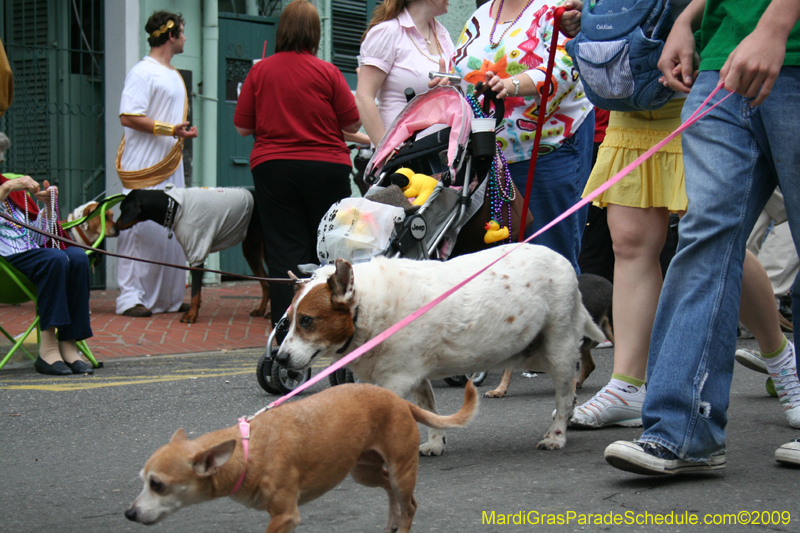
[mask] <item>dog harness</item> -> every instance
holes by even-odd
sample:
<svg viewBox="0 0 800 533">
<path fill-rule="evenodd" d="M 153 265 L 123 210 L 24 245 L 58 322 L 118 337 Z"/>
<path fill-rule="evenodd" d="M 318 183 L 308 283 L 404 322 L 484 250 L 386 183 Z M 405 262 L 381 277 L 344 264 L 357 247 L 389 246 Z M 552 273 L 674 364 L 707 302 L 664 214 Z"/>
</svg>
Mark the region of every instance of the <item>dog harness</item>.
<svg viewBox="0 0 800 533">
<path fill-rule="evenodd" d="M 250 427 L 249 423 L 245 417 L 238 418 L 240 434 L 241 433 L 245 467 L 242 473 L 232 491 L 231 494 L 235 494 L 239 489 L 243 483 L 247 472 L 247 463 L 249 455 L 249 449 Z"/>
</svg>

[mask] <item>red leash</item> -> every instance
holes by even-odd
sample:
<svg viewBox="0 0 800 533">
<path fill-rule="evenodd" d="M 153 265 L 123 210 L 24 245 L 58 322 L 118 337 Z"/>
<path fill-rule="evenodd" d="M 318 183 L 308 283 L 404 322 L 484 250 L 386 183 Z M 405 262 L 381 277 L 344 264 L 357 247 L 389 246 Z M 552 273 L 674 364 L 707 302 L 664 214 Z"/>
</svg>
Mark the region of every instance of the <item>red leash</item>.
<svg viewBox="0 0 800 533">
<path fill-rule="evenodd" d="M 519 242 L 525 241 L 525 231 L 527 214 L 529 209 L 530 195 L 542 132 L 546 120 L 547 108 L 547 104 L 552 88 L 552 73 L 554 66 L 561 19 L 565 9 L 564 7 L 559 7 L 554 10 L 553 32 L 549 56 L 546 71 L 546 76 L 542 90 L 536 129 L 526 185 L 524 197 L 524 203 L 520 221 Z"/>
</svg>

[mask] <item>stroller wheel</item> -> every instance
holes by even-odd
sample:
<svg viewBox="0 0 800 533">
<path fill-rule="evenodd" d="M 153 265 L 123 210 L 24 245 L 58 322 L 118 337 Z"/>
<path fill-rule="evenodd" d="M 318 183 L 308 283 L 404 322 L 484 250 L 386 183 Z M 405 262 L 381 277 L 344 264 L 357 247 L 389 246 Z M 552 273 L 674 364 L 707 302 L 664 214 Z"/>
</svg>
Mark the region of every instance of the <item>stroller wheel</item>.
<svg viewBox="0 0 800 533">
<path fill-rule="evenodd" d="M 276 347 L 263 355 L 259 361 L 257 367 L 257 380 L 262 389 L 271 394 L 277 395 L 282 394 L 282 390 L 275 386 L 272 380 L 272 372 L 273 366 L 278 366 L 277 364 L 273 364 L 275 355 L 277 351 Z"/>
<path fill-rule="evenodd" d="M 301 371 L 288 370 L 277 364 L 272 364 L 271 373 L 271 383 L 279 390 L 278 394 L 285 394 L 290 392 L 304 383 L 311 377 L 311 367 Z"/>
<path fill-rule="evenodd" d="M 331 386 L 335 386 L 347 383 L 354 383 L 355 379 L 351 370 L 345 366 L 336 370 L 328 376 L 329 382 Z"/>
<path fill-rule="evenodd" d="M 454 387 L 465 387 L 470 378 L 473 378 L 473 383 L 476 387 L 481 385 L 485 380 L 487 376 L 487 372 L 479 372 L 468 375 L 462 375 L 449 377 L 443 379 L 447 384 Z"/>
</svg>

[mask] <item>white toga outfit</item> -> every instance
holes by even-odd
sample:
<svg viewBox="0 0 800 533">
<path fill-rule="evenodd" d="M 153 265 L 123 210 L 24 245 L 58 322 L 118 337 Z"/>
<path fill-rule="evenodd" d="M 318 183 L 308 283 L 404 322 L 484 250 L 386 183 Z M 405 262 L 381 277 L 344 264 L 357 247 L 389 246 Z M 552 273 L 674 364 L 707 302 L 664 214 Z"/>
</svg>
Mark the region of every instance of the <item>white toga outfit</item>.
<svg viewBox="0 0 800 533">
<path fill-rule="evenodd" d="M 176 240 L 182 245 L 186 255 L 186 259 L 192 267 L 203 264 L 210 253 L 226 249 L 243 241 L 246 236 L 248 227 L 254 208 L 253 194 L 246 189 L 234 188 L 184 188 L 170 190 L 166 193 L 181 206 L 175 217 L 174 231 Z"/>
<path fill-rule="evenodd" d="M 143 115 L 158 121 L 174 124 L 183 122 L 184 103 L 187 96 L 183 81 L 177 70 L 162 65 L 147 55 L 143 60 L 136 64 L 127 75 L 121 99 L 120 115 Z M 135 261 L 118 259 L 118 280 L 120 294 L 116 302 L 116 312 L 119 314 L 140 303 L 155 313 L 177 311 L 183 301 L 186 284 L 186 271 Z M 131 229 L 120 232 L 117 253 L 167 263 L 185 265 L 184 251 L 175 239 L 167 239 L 167 229 L 151 220 L 134 225 Z M 124 128 L 126 142 L 121 161 L 121 168 L 126 171 L 139 170 L 150 167 L 162 161 L 172 148 L 176 140 L 170 136 L 159 136 Z M 179 187 L 185 187 L 183 164 L 182 160 L 175 172 L 165 180 L 149 189 L 163 189 L 169 184 Z M 131 190 L 124 187 L 122 193 L 127 194 Z"/>
</svg>

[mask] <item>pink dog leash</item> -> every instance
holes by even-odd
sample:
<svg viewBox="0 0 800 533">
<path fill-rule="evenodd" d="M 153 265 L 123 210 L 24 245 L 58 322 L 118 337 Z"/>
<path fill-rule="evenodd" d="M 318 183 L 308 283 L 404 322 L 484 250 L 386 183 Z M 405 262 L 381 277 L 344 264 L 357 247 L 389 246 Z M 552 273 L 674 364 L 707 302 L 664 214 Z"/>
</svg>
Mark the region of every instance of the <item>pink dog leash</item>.
<svg viewBox="0 0 800 533">
<path fill-rule="evenodd" d="M 342 358 L 329 366 L 300 386 L 289 393 L 271 403 L 259 413 L 277 406 L 351 362 L 396 333 L 429 311 L 445 299 L 521 246 L 544 232 L 588 203 L 597 196 L 619 181 L 679 134 L 696 122 L 734 93 L 730 93 L 701 114 L 701 111 L 722 87 L 720 84 L 706 99 L 700 107 L 677 129 L 613 177 L 531 236 L 515 246 L 507 252 L 439 296 Z"/>
<path fill-rule="evenodd" d="M 231 494 L 235 494 L 242 485 L 245 479 L 247 471 L 247 464 L 249 456 L 249 449 L 250 427 L 248 420 L 241 416 L 238 420 L 239 424 L 238 424 L 242 439 L 242 445 L 244 456 L 244 461 L 245 465 L 244 470 L 239 478 L 232 491 Z"/>
</svg>

